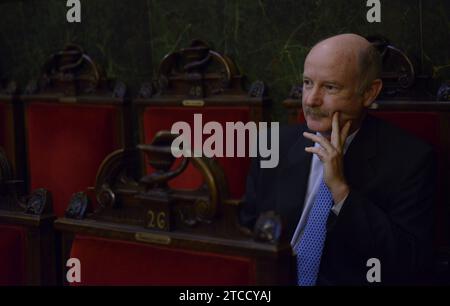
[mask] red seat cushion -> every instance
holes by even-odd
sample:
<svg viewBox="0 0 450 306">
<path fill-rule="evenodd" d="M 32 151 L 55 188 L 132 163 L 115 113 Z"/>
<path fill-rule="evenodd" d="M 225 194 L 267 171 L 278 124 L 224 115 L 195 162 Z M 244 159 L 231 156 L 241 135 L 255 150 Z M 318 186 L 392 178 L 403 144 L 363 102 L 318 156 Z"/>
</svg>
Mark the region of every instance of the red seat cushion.
<svg viewBox="0 0 450 306">
<path fill-rule="evenodd" d="M 219 122 L 222 126 L 224 133 L 224 137 L 226 136 L 225 129 L 225 122 L 240 122 L 247 123 L 250 119 L 250 108 L 246 107 L 211 107 L 206 109 L 202 108 L 162 107 L 146 107 L 143 118 L 144 134 L 145 143 L 150 143 L 157 132 L 161 130 L 171 130 L 172 124 L 179 121 L 187 122 L 191 127 L 192 136 L 194 132 L 193 126 L 194 114 L 199 113 L 203 114 L 203 127 L 207 122 L 214 121 Z M 249 168 L 250 160 L 248 157 L 236 157 L 236 152 L 234 157 L 219 157 L 217 159 L 224 171 L 230 191 L 230 195 L 235 198 L 239 198 L 244 194 L 246 176 Z M 187 170 L 181 175 L 170 182 L 171 188 L 190 189 L 194 189 L 200 186 L 203 181 L 199 172 L 190 164 Z M 246 139 L 246 156 L 248 156 L 248 139 Z M 210 135 L 204 135 L 202 139 L 205 141 Z M 147 171 L 151 172 L 150 167 Z M 235 150 L 236 148 L 236 139 L 235 141 Z M 225 151 L 226 145 L 223 146 Z M 179 161 L 174 166 L 178 165 Z"/>
<path fill-rule="evenodd" d="M 71 256 L 80 260 L 81 268 L 81 285 L 248 285 L 254 283 L 254 266 L 251 261 L 237 257 L 159 247 L 131 242 L 117 241 L 101 238 L 82 236 L 76 236 L 72 245 Z"/>
<path fill-rule="evenodd" d="M 26 281 L 25 266 L 25 254 L 26 232 L 25 228 L 16 226 L 0 225 L 0 285 L 24 285 Z"/>
<path fill-rule="evenodd" d="M 93 106 L 65 105 L 45 103 L 32 103 L 27 106 L 28 148 L 31 185 L 32 189 L 43 187 L 52 192 L 54 213 L 59 217 L 63 216 L 72 194 L 79 191 L 83 191 L 88 187 L 94 185 L 97 171 L 104 158 L 113 151 L 119 148 L 119 110 L 112 106 Z"/>
</svg>

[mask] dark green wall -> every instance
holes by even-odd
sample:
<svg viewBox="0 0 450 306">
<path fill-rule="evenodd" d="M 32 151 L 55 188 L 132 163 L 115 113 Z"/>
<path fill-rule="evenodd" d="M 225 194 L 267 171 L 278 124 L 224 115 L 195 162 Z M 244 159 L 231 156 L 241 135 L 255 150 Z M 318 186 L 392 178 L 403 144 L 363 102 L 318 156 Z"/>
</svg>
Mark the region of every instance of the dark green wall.
<svg viewBox="0 0 450 306">
<path fill-rule="evenodd" d="M 366 21 L 366 0 L 153 0 L 82 0 L 82 24 L 69 24 L 66 20 L 66 0 L 17 0 L 13 1 L 0 1 L 0 65 L 3 77 L 13 78 L 23 85 L 30 79 L 38 75 L 41 63 L 52 53 L 68 42 L 77 42 L 105 68 L 110 77 L 116 77 L 126 82 L 135 94 L 143 80 L 150 80 L 162 57 L 169 52 L 185 46 L 194 38 L 201 38 L 212 44 L 216 50 L 230 55 L 250 81 L 261 79 L 268 84 L 275 104 L 273 118 L 285 121 L 285 113 L 280 104 L 289 91 L 292 84 L 300 81 L 304 58 L 309 48 L 320 39 L 338 33 L 353 32 L 365 35 L 372 34 L 381 34 L 386 36 L 396 45 L 407 52 L 417 65 L 418 69 L 426 73 L 450 77 L 450 68 L 441 68 L 450 64 L 450 0 L 421 1 L 415 0 L 382 0 L 382 22 L 371 24 Z M 423 43 L 419 42 L 422 33 Z"/>
</svg>

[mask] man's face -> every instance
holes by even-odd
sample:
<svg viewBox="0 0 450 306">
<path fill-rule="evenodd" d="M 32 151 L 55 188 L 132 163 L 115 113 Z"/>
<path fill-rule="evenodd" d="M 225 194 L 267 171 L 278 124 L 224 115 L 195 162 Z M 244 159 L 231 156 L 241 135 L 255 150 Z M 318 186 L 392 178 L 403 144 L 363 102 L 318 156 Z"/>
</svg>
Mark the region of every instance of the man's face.
<svg viewBox="0 0 450 306">
<path fill-rule="evenodd" d="M 358 67 L 357 62 L 358 58 L 347 53 L 339 52 L 330 52 L 330 49 L 324 48 L 320 48 L 317 50 L 313 49 L 307 57 L 305 61 L 303 79 L 303 91 L 302 102 L 303 110 L 308 126 L 310 130 L 324 134 L 330 134 L 332 127 L 332 117 L 335 112 L 340 112 L 340 128 L 349 120 L 356 124 L 360 121 L 364 108 L 362 96 L 358 92 L 360 84 Z"/>
</svg>

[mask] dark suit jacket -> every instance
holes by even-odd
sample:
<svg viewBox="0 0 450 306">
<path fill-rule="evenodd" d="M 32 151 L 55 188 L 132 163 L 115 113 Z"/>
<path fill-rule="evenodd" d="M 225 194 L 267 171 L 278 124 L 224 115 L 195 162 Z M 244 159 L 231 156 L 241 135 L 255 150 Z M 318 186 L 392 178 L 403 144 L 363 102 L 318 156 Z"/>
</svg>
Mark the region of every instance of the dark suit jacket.
<svg viewBox="0 0 450 306">
<path fill-rule="evenodd" d="M 331 212 L 327 225 L 327 235 L 324 247 L 317 284 L 322 285 L 370 285 L 365 276 L 372 266 L 366 266 L 369 258 L 379 258 L 381 265 L 381 284 L 408 284 L 412 282 L 423 281 L 424 272 L 428 271 L 432 250 L 433 228 L 433 208 L 436 172 L 435 154 L 431 147 L 403 131 L 371 116 L 367 116 L 344 156 L 345 176 L 351 190 L 338 216 Z M 260 169 L 258 158 L 253 161 L 247 181 L 245 200 L 240 216 L 242 224 L 251 227 L 261 212 L 273 210 L 280 214 L 284 223 L 284 230 L 291 238 L 302 214 L 312 155 L 304 151 L 305 146 L 313 146 L 312 142 L 303 137 L 302 132 L 308 129 L 305 124 L 282 129 L 280 133 L 280 160 L 278 166 L 272 169 Z"/>
</svg>

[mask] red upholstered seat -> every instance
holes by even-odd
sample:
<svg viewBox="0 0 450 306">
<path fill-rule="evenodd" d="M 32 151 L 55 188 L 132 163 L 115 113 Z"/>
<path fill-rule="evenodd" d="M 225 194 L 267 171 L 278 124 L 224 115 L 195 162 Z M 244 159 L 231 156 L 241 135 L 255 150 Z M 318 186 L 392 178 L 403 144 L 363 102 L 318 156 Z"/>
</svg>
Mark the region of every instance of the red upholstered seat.
<svg viewBox="0 0 450 306">
<path fill-rule="evenodd" d="M 248 260 L 242 258 L 183 250 L 178 250 L 130 242 L 83 236 L 76 236 L 72 245 L 71 257 L 80 259 L 81 266 L 81 285 L 248 285 L 254 283 L 254 265 Z"/>
<path fill-rule="evenodd" d="M 59 217 L 63 215 L 73 193 L 83 190 L 95 183 L 96 172 L 104 158 L 113 151 L 119 148 L 120 140 L 116 138 L 121 134 L 116 130 L 120 128 L 118 121 L 120 119 L 118 108 L 104 105 L 65 105 L 54 103 L 28 103 L 26 110 L 28 151 L 30 172 L 31 188 L 46 188 L 52 193 L 54 214 Z"/>
<path fill-rule="evenodd" d="M 203 116 L 202 120 L 204 125 L 210 121 L 215 121 L 221 123 L 225 135 L 225 122 L 242 122 L 246 123 L 250 121 L 250 107 L 220 107 L 198 108 L 174 107 L 155 107 L 146 107 L 143 117 L 144 139 L 146 143 L 150 143 L 157 132 L 161 130 L 170 130 L 173 123 L 180 121 L 187 122 L 191 127 L 192 136 L 194 132 L 193 118 L 195 113 L 201 113 Z M 235 157 L 216 158 L 224 171 L 229 186 L 231 198 L 240 198 L 243 194 L 245 190 L 245 181 L 249 166 L 249 157 L 236 157 L 236 150 Z M 191 164 L 189 168 L 181 175 L 170 182 L 171 188 L 188 189 L 194 189 L 198 187 L 202 184 L 202 177 Z M 210 135 L 204 135 L 203 140 L 204 142 Z M 248 152 L 248 145 L 245 150 Z M 235 141 L 235 151 L 236 149 L 236 139 Z M 248 138 L 245 142 L 248 143 Z"/>
<path fill-rule="evenodd" d="M 26 229 L 18 226 L 0 225 L 0 285 L 24 285 L 26 281 L 25 257 Z"/>
</svg>

